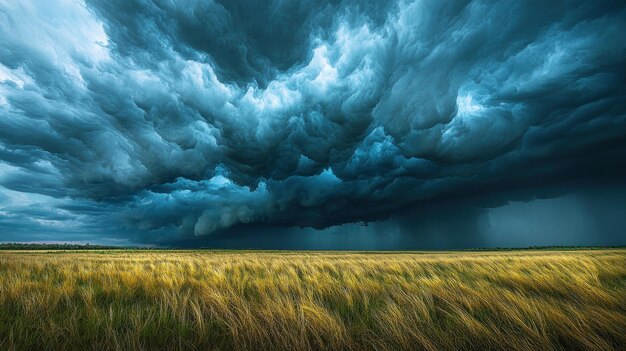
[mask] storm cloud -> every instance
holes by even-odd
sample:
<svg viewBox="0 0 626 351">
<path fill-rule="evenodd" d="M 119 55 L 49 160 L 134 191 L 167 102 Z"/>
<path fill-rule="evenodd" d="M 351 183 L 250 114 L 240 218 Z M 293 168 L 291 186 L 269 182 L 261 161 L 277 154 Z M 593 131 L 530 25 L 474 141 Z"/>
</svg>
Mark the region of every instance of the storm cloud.
<svg viewBox="0 0 626 351">
<path fill-rule="evenodd" d="M 334 232 L 376 221 L 370 228 L 394 228 L 418 240 L 449 233 L 481 245 L 479 222 L 460 218 L 456 226 L 443 226 L 431 235 L 429 220 L 440 218 L 443 224 L 462 211 L 467 218 L 494 218 L 512 211 L 529 213 L 522 205 L 508 204 L 549 197 L 570 199 L 594 186 L 623 188 L 626 174 L 626 7 L 622 1 L 331 1 L 327 2 L 273 1 L 69 1 L 59 0 L 42 2 L 18 1 L 0 2 L 0 230 L 4 240 L 102 240 L 147 243 L 195 241 L 195 237 L 228 237 L 243 231 L 272 242 L 265 228 L 331 228 Z"/>
</svg>

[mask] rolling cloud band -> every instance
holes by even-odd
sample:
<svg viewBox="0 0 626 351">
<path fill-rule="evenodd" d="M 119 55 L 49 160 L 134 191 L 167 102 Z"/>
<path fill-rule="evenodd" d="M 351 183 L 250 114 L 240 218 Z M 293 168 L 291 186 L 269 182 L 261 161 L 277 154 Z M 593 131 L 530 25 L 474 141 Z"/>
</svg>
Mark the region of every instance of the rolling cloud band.
<svg viewBox="0 0 626 351">
<path fill-rule="evenodd" d="M 257 226 L 324 228 L 361 222 L 389 223 L 389 218 L 426 210 L 431 204 L 454 201 L 492 208 L 536 197 L 563 196 L 598 181 L 622 189 L 626 168 L 626 10 L 623 1 L 332 1 L 328 2 L 272 1 L 66 1 L 0 2 L 0 229 L 11 239 L 47 240 L 104 238 L 145 243 L 174 242 Z"/>
</svg>

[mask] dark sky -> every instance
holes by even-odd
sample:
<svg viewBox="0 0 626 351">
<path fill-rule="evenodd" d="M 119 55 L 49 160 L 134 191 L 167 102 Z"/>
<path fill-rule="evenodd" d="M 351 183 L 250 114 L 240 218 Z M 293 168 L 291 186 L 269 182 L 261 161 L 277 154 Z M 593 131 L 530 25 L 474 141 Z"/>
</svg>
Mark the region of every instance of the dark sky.
<svg viewBox="0 0 626 351">
<path fill-rule="evenodd" d="M 53 0 L 0 2 L 0 241 L 84 242 L 129 245 L 228 247 L 233 248 L 433 249 L 545 245 L 626 245 L 626 4 L 622 1 L 363 1 L 277 1 Z"/>
</svg>

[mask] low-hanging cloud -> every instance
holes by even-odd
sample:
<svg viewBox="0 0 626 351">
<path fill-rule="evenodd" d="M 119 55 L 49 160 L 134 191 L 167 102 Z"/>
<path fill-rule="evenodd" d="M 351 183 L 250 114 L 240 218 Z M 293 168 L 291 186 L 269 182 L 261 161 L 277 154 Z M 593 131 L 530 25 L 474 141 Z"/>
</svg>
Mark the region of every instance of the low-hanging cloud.
<svg viewBox="0 0 626 351">
<path fill-rule="evenodd" d="M 121 2 L 89 0 L 85 1 L 16 2 L 0 5 L 0 227 L 22 232 L 103 231 L 103 227 L 143 242 L 208 235 L 242 225 L 273 225 L 324 228 L 333 225 L 382 219 L 405 209 L 433 201 L 487 195 L 499 191 L 598 177 L 623 179 L 626 170 L 626 6 L 620 1 L 495 2 L 487 1 L 357 1 L 303 2 L 284 0 L 264 3 L 244 1 L 177 2 L 132 0 Z"/>
</svg>

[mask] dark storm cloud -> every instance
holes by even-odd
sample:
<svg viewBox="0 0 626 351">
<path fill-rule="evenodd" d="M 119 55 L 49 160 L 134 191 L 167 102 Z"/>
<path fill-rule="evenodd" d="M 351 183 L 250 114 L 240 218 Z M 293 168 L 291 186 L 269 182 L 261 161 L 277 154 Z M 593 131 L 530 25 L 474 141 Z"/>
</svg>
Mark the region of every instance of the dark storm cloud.
<svg viewBox="0 0 626 351">
<path fill-rule="evenodd" d="M 320 228 L 354 222 L 382 220 L 413 209 L 427 209 L 431 203 L 466 198 L 494 198 L 482 207 L 500 206 L 519 197 L 489 195 L 522 187 L 527 201 L 540 194 L 538 186 L 599 179 L 621 182 L 626 172 L 626 6 L 617 1 L 503 2 L 477 1 L 336 1 L 319 3 L 282 0 L 266 2 L 226 1 L 92 1 L 0 4 L 0 195 L 0 227 L 39 230 L 44 226 L 138 241 L 174 241 L 196 235 L 215 235 L 240 226 L 278 225 Z M 427 223 L 419 225 L 422 233 L 432 232 Z M 433 224 L 438 231 L 457 230 Z"/>
</svg>

